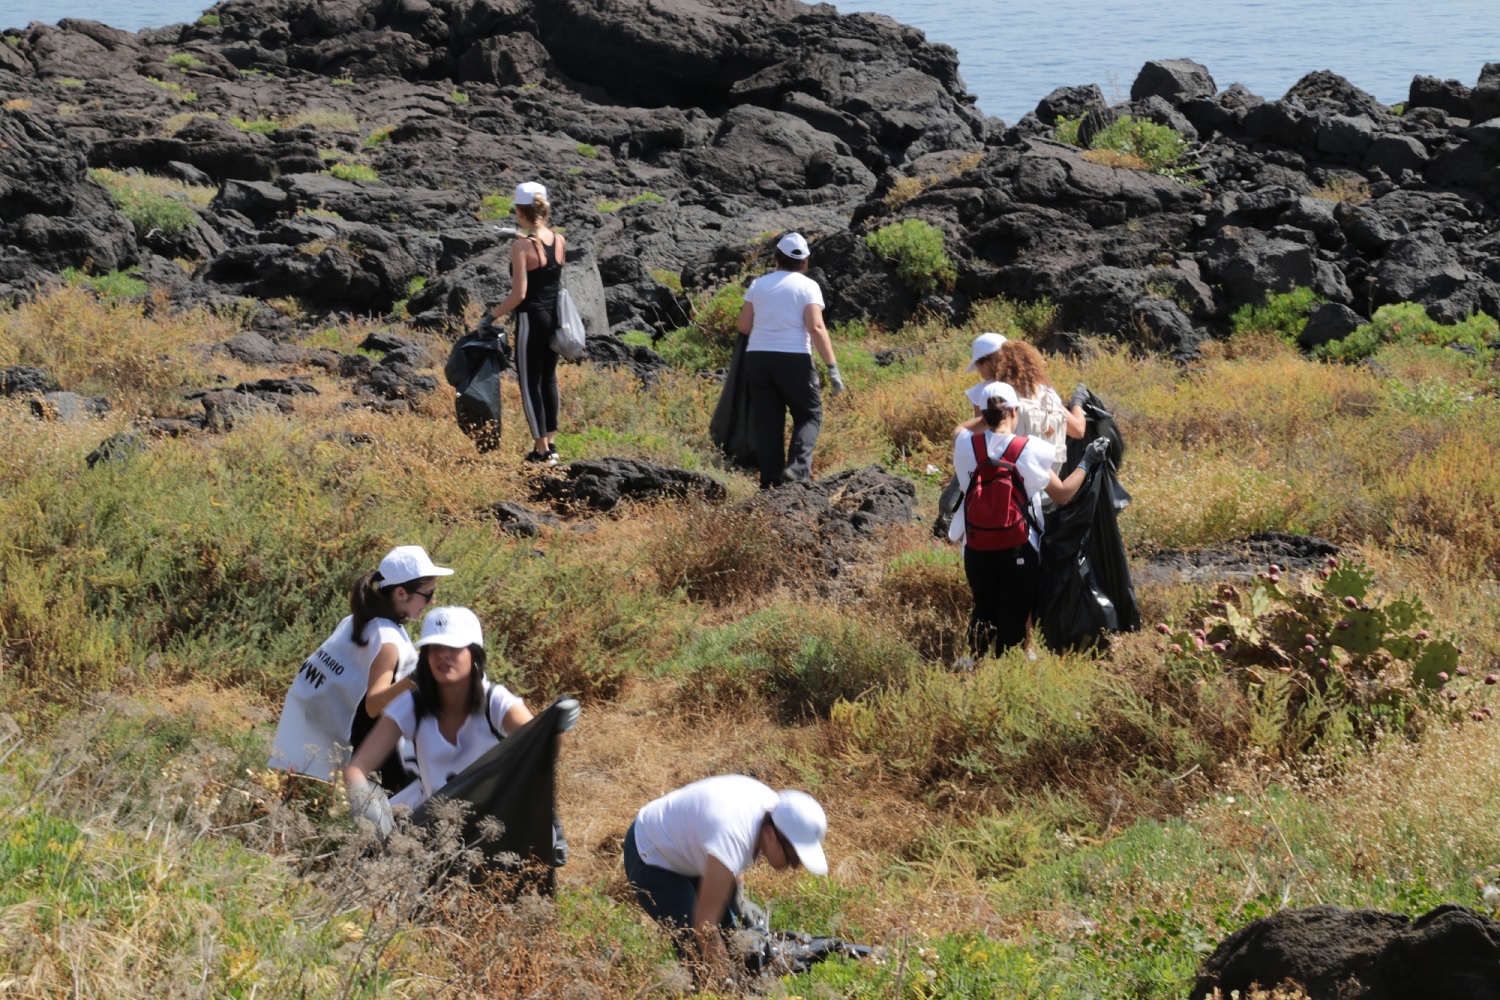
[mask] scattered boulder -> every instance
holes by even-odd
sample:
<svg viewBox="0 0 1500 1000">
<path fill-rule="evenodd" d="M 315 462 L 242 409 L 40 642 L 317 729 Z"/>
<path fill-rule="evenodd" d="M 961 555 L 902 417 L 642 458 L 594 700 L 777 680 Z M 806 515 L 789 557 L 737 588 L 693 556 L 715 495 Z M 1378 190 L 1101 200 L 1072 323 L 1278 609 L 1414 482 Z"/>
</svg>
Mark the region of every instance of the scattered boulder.
<svg viewBox="0 0 1500 1000">
<path fill-rule="evenodd" d="M 556 528 L 562 523 L 555 515 L 541 511 L 537 511 L 523 505 L 509 501 L 499 501 L 489 506 L 488 510 L 500 524 L 503 531 L 517 537 L 537 537 L 543 527 Z"/>
<path fill-rule="evenodd" d="M 821 558 L 830 577 L 839 576 L 842 564 L 858 558 L 862 546 L 886 527 L 909 523 L 917 518 L 915 487 L 909 480 L 887 473 L 877 465 L 804 482 L 793 482 L 760 492 L 740 507 L 760 514 L 793 547 Z"/>
<path fill-rule="evenodd" d="M 58 391 L 60 387 L 55 378 L 43 369 L 30 366 L 13 366 L 0 369 L 0 396 L 43 394 Z"/>
<path fill-rule="evenodd" d="M 1143 581 L 1171 584 L 1184 583 L 1205 584 L 1228 580 L 1247 580 L 1273 562 L 1287 571 L 1311 571 L 1323 566 L 1327 557 L 1339 554 L 1340 548 L 1328 540 L 1313 536 L 1268 531 L 1254 533 L 1245 538 L 1202 549 L 1162 551 L 1132 563 L 1132 573 L 1138 585 Z"/>
<path fill-rule="evenodd" d="M 49 392 L 31 400 L 31 413 L 39 419 L 67 423 L 76 423 L 88 419 L 96 419 L 107 415 L 111 408 L 109 400 L 104 396 L 84 397 L 72 392 Z"/>
<path fill-rule="evenodd" d="M 548 477 L 539 480 L 535 491 L 536 499 L 545 499 L 561 505 L 582 505 L 598 511 L 612 511 L 622 500 L 680 499 L 694 494 L 716 503 L 726 497 L 725 487 L 717 480 L 704 474 L 643 460 L 609 457 L 600 459 L 574 461 L 568 464 L 565 478 Z"/>
<path fill-rule="evenodd" d="M 1338 303 L 1325 303 L 1312 312 L 1297 339 L 1299 346 L 1308 351 L 1331 342 L 1341 340 L 1353 333 L 1365 320 L 1346 305 Z"/>
<path fill-rule="evenodd" d="M 146 448 L 148 444 L 135 434 L 123 432 L 112 435 L 104 440 L 98 447 L 87 455 L 85 461 L 88 469 L 93 469 L 102 462 L 112 462 L 123 461 Z"/>
<path fill-rule="evenodd" d="M 1439 109 L 1454 117 L 1468 119 L 1472 117 L 1471 89 L 1458 80 L 1440 80 L 1434 77 L 1418 75 L 1413 78 L 1405 108 L 1406 112 L 1419 108 L 1434 108 Z"/>
<path fill-rule="evenodd" d="M 1202 966 L 1190 1000 L 1206 1000 L 1218 989 L 1225 997 L 1235 990 L 1246 996 L 1254 986 L 1266 989 L 1293 983 L 1314 1000 L 1406 1000 L 1413 997 L 1462 997 L 1471 1000 L 1500 1000 L 1500 923 L 1460 906 L 1445 904 L 1415 919 L 1396 914 L 1322 906 L 1280 912 L 1257 920 L 1227 937 Z"/>
<path fill-rule="evenodd" d="M 390 352 L 364 376 L 363 387 L 379 398 L 390 401 L 415 399 L 433 392 L 438 388 L 437 376 L 421 373 L 435 367 L 435 361 L 424 347 L 413 344 Z"/>
<path fill-rule="evenodd" d="M 1154 96 L 1162 98 L 1174 107 L 1190 100 L 1212 98 L 1218 90 L 1207 68 L 1190 59 L 1147 61 L 1132 85 L 1130 95 L 1132 102 Z"/>
</svg>

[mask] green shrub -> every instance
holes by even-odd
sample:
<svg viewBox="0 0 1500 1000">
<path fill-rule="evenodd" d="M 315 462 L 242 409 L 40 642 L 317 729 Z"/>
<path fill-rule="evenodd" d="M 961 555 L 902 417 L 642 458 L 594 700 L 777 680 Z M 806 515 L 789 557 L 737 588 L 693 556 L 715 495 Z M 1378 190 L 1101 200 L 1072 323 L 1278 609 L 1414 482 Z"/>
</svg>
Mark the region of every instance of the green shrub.
<svg viewBox="0 0 1500 1000">
<path fill-rule="evenodd" d="M 477 218 L 481 221 L 490 221 L 507 219 L 511 216 L 513 209 L 513 199 L 511 195 L 504 194 L 498 191 L 494 191 L 481 197 Z"/>
<path fill-rule="evenodd" d="M 84 86 L 84 81 L 74 78 L 63 78 L 57 81 L 60 85 L 66 88 L 80 88 Z"/>
<path fill-rule="evenodd" d="M 386 125 L 376 128 L 365 140 L 363 145 L 367 148 L 377 148 L 389 140 L 390 136 L 395 129 L 395 125 Z"/>
<path fill-rule="evenodd" d="M 148 284 L 131 272 L 115 271 L 99 275 L 92 275 L 74 268 L 66 268 L 62 273 L 63 280 L 67 284 L 91 289 L 102 298 L 113 301 L 142 297 L 148 292 Z"/>
<path fill-rule="evenodd" d="M 1407 302 L 1384 306 L 1376 310 L 1369 323 L 1363 324 L 1347 337 L 1318 347 L 1314 353 L 1317 357 L 1348 362 L 1360 360 L 1371 355 L 1384 345 L 1414 343 L 1439 346 L 1456 345 L 1473 351 L 1479 360 L 1487 360 L 1495 354 L 1491 344 L 1500 339 L 1500 327 L 1495 318 L 1479 312 L 1461 322 L 1450 326 L 1432 319 L 1420 304 Z"/>
<path fill-rule="evenodd" d="M 100 168 L 91 171 L 91 178 L 108 189 L 120 212 L 135 225 L 138 236 L 143 236 L 154 229 L 173 236 L 197 224 L 198 216 L 185 201 L 151 191 L 128 176 Z"/>
<path fill-rule="evenodd" d="M 196 92 L 186 91 L 178 84 L 174 82 L 161 80 L 157 78 L 147 76 L 147 81 L 169 93 L 186 103 L 196 102 L 198 96 Z"/>
<path fill-rule="evenodd" d="M 723 706 L 737 700 L 771 702 L 788 719 L 804 715 L 824 716 L 841 700 L 854 698 L 902 677 L 919 662 L 914 650 L 878 625 L 831 606 L 781 606 L 751 615 L 732 624 L 704 632 L 674 660 L 673 669 L 680 672 L 683 697 L 691 703 Z"/>
<path fill-rule="evenodd" d="M 1082 117 L 1057 116 L 1054 126 L 1053 138 L 1057 141 L 1076 146 L 1079 145 L 1079 130 L 1082 121 Z"/>
<path fill-rule="evenodd" d="M 456 104 L 467 104 L 470 100 L 469 95 L 459 89 L 455 89 L 449 93 L 449 100 Z"/>
<path fill-rule="evenodd" d="M 1174 176 L 1187 168 L 1180 164 L 1188 146 L 1186 138 L 1174 129 L 1128 115 L 1122 115 L 1115 121 L 1097 133 L 1089 143 L 1092 150 L 1109 150 L 1122 155 L 1138 157 L 1150 171 Z"/>
<path fill-rule="evenodd" d="M 611 200 L 607 199 L 597 202 L 595 205 L 596 210 L 601 214 L 610 214 L 618 210 L 625 204 L 618 200 Z"/>
<path fill-rule="evenodd" d="M 262 134 L 269 134 L 279 127 L 276 121 L 264 118 L 249 120 L 238 117 L 231 117 L 230 121 L 233 126 L 241 131 Z"/>
<path fill-rule="evenodd" d="M 166 58 L 165 62 L 168 66 L 181 71 L 204 65 L 203 61 L 189 53 L 177 53 Z"/>
<path fill-rule="evenodd" d="M 694 302 L 691 314 L 691 327 L 711 349 L 714 362 L 706 367 L 714 369 L 721 368 L 728 364 L 738 332 L 737 322 L 740 311 L 743 306 L 745 289 L 739 282 L 731 282 L 708 294 L 698 296 Z"/>
<path fill-rule="evenodd" d="M 866 243 L 874 252 L 893 265 L 902 281 L 916 293 L 925 294 L 936 291 L 939 287 L 950 288 L 957 277 L 955 265 L 944 251 L 944 234 L 939 228 L 918 219 L 909 219 L 887 225 L 866 236 Z"/>
<path fill-rule="evenodd" d="M 664 197 L 654 192 L 646 191 L 631 197 L 625 204 L 631 206 L 643 204 L 663 204 L 667 201 Z"/>
<path fill-rule="evenodd" d="M 577 154 L 583 157 L 591 159 L 596 159 L 600 156 L 596 147 L 589 143 L 579 142 L 575 147 Z"/>
<path fill-rule="evenodd" d="M 1231 315 L 1231 329 L 1236 334 L 1259 332 L 1272 334 L 1289 343 L 1295 344 L 1311 313 L 1326 301 L 1309 288 L 1296 288 L 1289 292 L 1268 294 L 1263 305 L 1245 304 Z"/>
<path fill-rule="evenodd" d="M 352 77 L 335 77 L 330 80 L 330 85 L 335 86 L 354 86 L 356 82 Z"/>
<path fill-rule="evenodd" d="M 222 26 L 222 20 L 220 14 L 213 12 L 209 12 L 202 15 L 197 22 L 198 26 L 211 27 L 218 27 Z"/>
<path fill-rule="evenodd" d="M 645 346 L 650 347 L 672 366 L 686 372 L 713 371 L 723 368 L 728 364 L 729 353 L 719 345 L 710 342 L 701 331 L 693 327 L 682 327 L 669 332 L 652 344 L 648 334 Z"/>
<path fill-rule="evenodd" d="M 336 178 L 347 181 L 379 181 L 378 172 L 372 168 L 364 165 L 344 162 L 340 162 L 332 165 L 327 172 Z"/>
<path fill-rule="evenodd" d="M 680 296 L 683 292 L 683 286 L 680 272 L 660 268 L 651 270 L 650 274 L 653 280 L 672 291 L 674 295 Z"/>
</svg>

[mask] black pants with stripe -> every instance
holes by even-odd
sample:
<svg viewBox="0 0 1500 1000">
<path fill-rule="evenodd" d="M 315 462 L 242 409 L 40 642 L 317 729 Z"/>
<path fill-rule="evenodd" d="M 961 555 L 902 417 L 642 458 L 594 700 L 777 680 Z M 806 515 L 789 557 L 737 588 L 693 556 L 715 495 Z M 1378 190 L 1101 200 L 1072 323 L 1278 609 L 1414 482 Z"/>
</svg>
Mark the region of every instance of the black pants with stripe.
<svg viewBox="0 0 1500 1000">
<path fill-rule="evenodd" d="M 523 412 L 533 438 L 541 438 L 557 432 L 560 401 L 556 375 L 558 356 L 551 348 L 551 340 L 556 328 L 556 319 L 552 312 L 539 308 L 531 308 L 521 312 L 517 328 L 516 362 Z"/>
<path fill-rule="evenodd" d="M 969 629 L 970 651 L 976 659 L 990 654 L 992 647 L 996 654 L 1025 642 L 1027 621 L 1032 611 L 1041 580 L 1039 553 L 1030 543 L 1012 549 L 995 551 L 978 551 L 966 545 L 964 549 L 964 569 L 974 600 Z"/>
<path fill-rule="evenodd" d="M 782 482 L 784 468 L 795 479 L 804 480 L 810 478 L 812 455 L 821 427 L 821 394 L 816 370 L 809 354 L 786 352 L 747 351 L 744 356 L 746 382 L 750 396 L 751 439 L 755 447 L 762 489 Z M 788 410 L 792 419 L 790 447 L 785 440 L 785 423 Z"/>
</svg>

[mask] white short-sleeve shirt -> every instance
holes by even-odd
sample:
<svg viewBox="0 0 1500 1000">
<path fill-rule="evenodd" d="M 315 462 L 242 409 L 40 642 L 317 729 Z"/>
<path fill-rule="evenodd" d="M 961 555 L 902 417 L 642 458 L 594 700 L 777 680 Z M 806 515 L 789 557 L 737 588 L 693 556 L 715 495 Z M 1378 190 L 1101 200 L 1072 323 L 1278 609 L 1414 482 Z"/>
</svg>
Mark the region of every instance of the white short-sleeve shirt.
<svg viewBox="0 0 1500 1000">
<path fill-rule="evenodd" d="M 744 298 L 753 308 L 753 327 L 746 346 L 747 351 L 781 352 L 811 354 L 811 341 L 805 323 L 805 310 L 808 305 L 824 306 L 821 290 L 815 281 L 800 272 L 777 270 L 753 280 Z"/>
<path fill-rule="evenodd" d="M 715 857 L 737 876 L 744 873 L 754 861 L 757 838 L 764 818 L 777 806 L 778 794 L 767 785 L 744 775 L 722 775 L 696 781 L 650 802 L 639 811 L 634 824 L 637 849 L 644 863 L 694 878 L 705 876 L 708 857 Z"/>
<path fill-rule="evenodd" d="M 404 627 L 386 618 L 374 618 L 365 628 L 366 643 L 362 647 L 353 641 L 353 618 L 349 615 L 302 665 L 289 688 L 267 766 L 280 770 L 288 769 L 326 781 L 348 762 L 351 750 L 349 744 L 354 716 L 368 689 L 370 667 L 384 645 L 395 646 L 398 657 L 395 680 L 407 676 L 415 666 L 418 654 Z"/>
<path fill-rule="evenodd" d="M 1053 447 L 1045 442 L 1034 438 L 1028 438 L 1016 461 L 1027 495 L 1031 500 L 1037 523 L 1041 523 L 1040 512 L 1040 499 L 1046 486 L 1050 483 L 1052 473 Z M 977 465 L 972 443 L 974 433 L 965 429 L 956 436 L 954 450 L 954 467 L 959 484 L 965 494 Z M 992 461 L 999 461 L 1015 435 L 1008 433 L 1000 434 L 985 429 L 986 451 Z M 961 504 L 950 523 L 949 538 L 954 542 L 965 538 L 964 509 Z M 1040 538 L 1033 528 L 1029 533 L 1033 546 L 1039 548 Z"/>
<path fill-rule="evenodd" d="M 417 722 L 415 692 L 406 692 L 388 705 L 383 714 L 397 723 L 403 737 L 413 745 L 420 786 L 420 797 L 409 794 L 409 788 L 403 790 L 401 802 L 412 807 L 427 799 L 499 742 L 495 732 L 504 733 L 503 722 L 506 713 L 521 700 L 503 686 L 486 682 L 485 712 L 471 715 L 458 730 L 456 741 L 450 743 L 441 732 L 436 718 L 429 714 Z"/>
</svg>

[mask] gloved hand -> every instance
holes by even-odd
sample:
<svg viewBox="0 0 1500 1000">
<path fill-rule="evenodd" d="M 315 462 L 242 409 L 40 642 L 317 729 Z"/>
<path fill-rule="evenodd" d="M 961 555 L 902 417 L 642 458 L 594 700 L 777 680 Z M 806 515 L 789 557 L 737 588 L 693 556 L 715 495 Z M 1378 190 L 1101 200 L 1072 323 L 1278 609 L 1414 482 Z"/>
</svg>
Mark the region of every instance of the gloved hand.
<svg viewBox="0 0 1500 1000">
<path fill-rule="evenodd" d="M 483 313 L 478 324 L 478 332 L 487 336 L 492 336 L 495 334 L 494 327 L 495 320 L 488 308 Z"/>
<path fill-rule="evenodd" d="M 844 392 L 846 387 L 841 377 L 841 374 L 837 363 L 827 365 L 828 376 L 833 396 L 838 396 Z"/>
<path fill-rule="evenodd" d="M 557 732 L 561 733 L 571 731 L 577 724 L 581 711 L 580 704 L 575 698 L 565 697 L 557 700 L 556 705 L 560 711 L 557 722 Z"/>
<path fill-rule="evenodd" d="M 382 840 L 388 837 L 395 824 L 390 804 L 384 790 L 365 779 L 361 779 L 358 783 L 350 783 L 347 788 L 351 816 L 357 820 L 362 818 L 370 822 L 375 828 Z"/>
<path fill-rule="evenodd" d="M 1086 470 L 1101 464 L 1107 460 L 1110 443 L 1109 438 L 1099 437 L 1087 445 L 1077 467 Z"/>
<path fill-rule="evenodd" d="M 1075 388 L 1068 404 L 1069 409 L 1083 405 L 1091 393 L 1085 384 L 1079 383 Z"/>
</svg>

